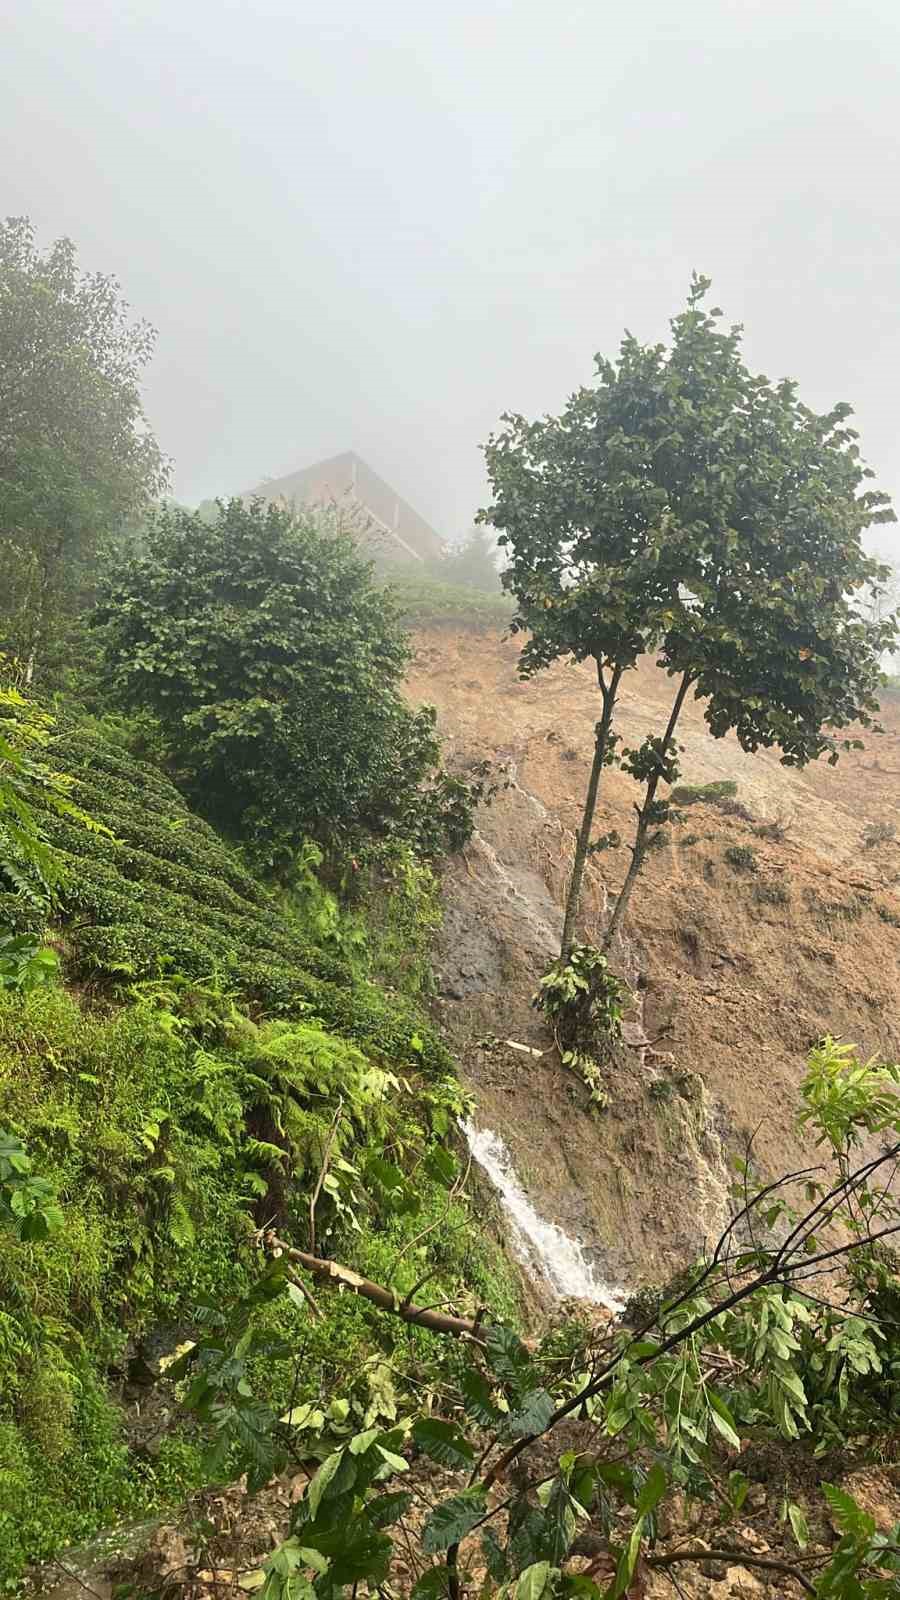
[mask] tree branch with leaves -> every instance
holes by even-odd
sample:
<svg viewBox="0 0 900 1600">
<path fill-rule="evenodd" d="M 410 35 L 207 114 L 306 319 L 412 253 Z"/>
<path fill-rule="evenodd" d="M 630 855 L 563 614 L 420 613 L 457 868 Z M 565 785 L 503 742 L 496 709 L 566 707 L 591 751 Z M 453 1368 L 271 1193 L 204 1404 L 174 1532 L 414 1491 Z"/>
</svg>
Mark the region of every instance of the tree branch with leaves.
<svg viewBox="0 0 900 1600">
<path fill-rule="evenodd" d="M 734 1214 L 709 1255 L 661 1296 L 636 1299 L 620 1324 L 593 1333 L 572 1323 L 527 1346 L 515 1331 L 487 1316 L 463 1345 L 471 1353 L 452 1395 L 444 1391 L 439 1412 L 417 1408 L 394 1427 L 369 1427 L 328 1447 L 327 1423 L 319 1447 L 325 1458 L 294 1508 L 285 1543 L 263 1564 L 265 1600 L 326 1599 L 359 1586 L 386 1592 L 396 1545 L 417 1573 L 413 1594 L 455 1600 L 478 1581 L 482 1595 L 597 1600 L 640 1595 L 648 1571 L 715 1559 L 776 1572 L 810 1594 L 880 1600 L 900 1579 L 900 1527 L 886 1536 L 840 1487 L 826 1485 L 822 1494 L 841 1535 L 834 1551 L 813 1551 L 803 1506 L 785 1500 L 784 1521 L 798 1553 L 761 1555 L 727 1530 L 740 1516 L 749 1485 L 740 1463 L 747 1442 L 851 1439 L 890 1427 L 884 1401 L 892 1390 L 900 1327 L 877 1312 L 878 1295 L 897 1283 L 886 1242 L 900 1233 L 900 1204 L 883 1184 L 900 1154 L 899 1067 L 860 1061 L 851 1049 L 826 1039 L 813 1053 L 802 1091 L 802 1119 L 823 1146 L 822 1166 L 756 1185 L 746 1163 L 739 1163 Z M 178 1374 L 192 1379 L 189 1400 L 213 1430 L 220 1451 L 224 1427 L 231 1449 L 260 1418 L 246 1383 L 256 1308 L 284 1293 L 285 1257 L 339 1288 L 342 1282 L 391 1314 L 405 1314 L 388 1289 L 353 1288 L 353 1273 L 270 1239 L 282 1256 L 270 1262 L 226 1333 L 221 1327 L 183 1356 Z M 709 1526 L 701 1543 L 666 1545 L 659 1513 L 676 1490 L 707 1510 Z M 416 1516 L 414 1495 L 403 1486 L 410 1447 L 458 1479 Z M 263 1457 L 256 1437 L 253 1483 L 263 1483 L 290 1451 L 290 1418 L 270 1430 Z M 871 1134 L 884 1140 L 880 1154 L 855 1162 L 852 1155 Z M 564 1422 L 573 1427 L 554 1457 L 553 1438 Z M 436 1333 L 460 1333 L 450 1317 Z M 830 1295 L 835 1269 L 849 1269 Z"/>
</svg>

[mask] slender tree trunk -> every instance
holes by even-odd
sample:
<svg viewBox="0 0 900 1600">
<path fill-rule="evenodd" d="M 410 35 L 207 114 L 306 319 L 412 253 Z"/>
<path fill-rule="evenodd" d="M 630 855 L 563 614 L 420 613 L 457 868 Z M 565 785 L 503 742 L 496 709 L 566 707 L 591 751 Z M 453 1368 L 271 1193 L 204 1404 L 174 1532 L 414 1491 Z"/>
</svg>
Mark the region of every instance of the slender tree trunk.
<svg viewBox="0 0 900 1600">
<path fill-rule="evenodd" d="M 595 731 L 595 749 L 567 895 L 560 956 L 561 962 L 566 960 L 572 948 L 580 906 L 584 874 L 602 770 L 608 753 L 610 734 L 618 689 L 623 669 L 617 666 L 613 667 L 608 683 L 604 680 L 602 666 L 597 662 L 598 680 L 603 701 L 603 711 Z"/>
<path fill-rule="evenodd" d="M 662 773 L 657 769 L 646 785 L 643 802 L 638 811 L 638 819 L 628 872 L 621 891 L 617 899 L 603 942 L 603 949 L 606 953 L 611 947 L 622 924 L 633 890 L 635 882 L 642 868 L 648 848 L 647 840 L 650 824 L 650 813 Z M 660 759 L 665 757 L 670 747 L 687 692 L 693 679 L 686 672 L 677 692 L 663 740 Z"/>
</svg>

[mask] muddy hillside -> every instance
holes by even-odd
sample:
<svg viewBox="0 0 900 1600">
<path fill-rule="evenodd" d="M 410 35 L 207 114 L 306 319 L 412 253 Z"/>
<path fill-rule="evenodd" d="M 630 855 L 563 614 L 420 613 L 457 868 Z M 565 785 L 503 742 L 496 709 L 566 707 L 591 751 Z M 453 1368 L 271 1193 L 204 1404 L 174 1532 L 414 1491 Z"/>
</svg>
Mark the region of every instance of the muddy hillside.
<svg viewBox="0 0 900 1600">
<path fill-rule="evenodd" d="M 586 782 L 598 705 L 588 666 L 558 665 L 528 683 L 518 680 L 516 643 L 491 630 L 453 624 L 420 631 L 408 688 L 412 699 L 434 703 L 454 766 L 489 757 L 508 785 L 480 816 L 478 834 L 445 879 L 445 923 L 438 965 L 438 1012 L 477 1100 L 477 1122 L 505 1139 L 523 1185 L 541 1213 L 580 1241 L 604 1278 L 621 1288 L 664 1278 L 716 1232 L 727 1206 L 731 1156 L 745 1153 L 751 1139 L 758 1169 L 770 1176 L 805 1163 L 811 1153 L 796 1129 L 797 1088 L 809 1047 L 826 1031 L 854 1042 L 865 1052 L 900 1057 L 900 844 L 863 839 L 869 824 L 900 825 L 900 700 L 884 708 L 885 733 L 832 768 L 821 762 L 801 773 L 783 767 L 774 753 L 745 756 L 732 739 L 711 739 L 696 705 L 681 720 L 682 782 L 695 785 L 730 779 L 738 792 L 725 806 L 697 802 L 649 862 L 632 904 L 627 943 L 617 958 L 636 994 L 622 1059 L 609 1077 L 610 1107 L 598 1116 L 581 1082 L 560 1063 L 529 998 L 558 946 L 564 888 Z M 670 682 L 648 662 L 627 680 L 618 727 L 629 744 L 660 728 L 670 695 Z M 628 856 L 624 847 L 593 857 L 584 932 L 596 938 L 608 899 L 623 881 Z M 629 831 L 636 788 L 622 773 L 605 776 L 595 832 Z"/>
</svg>

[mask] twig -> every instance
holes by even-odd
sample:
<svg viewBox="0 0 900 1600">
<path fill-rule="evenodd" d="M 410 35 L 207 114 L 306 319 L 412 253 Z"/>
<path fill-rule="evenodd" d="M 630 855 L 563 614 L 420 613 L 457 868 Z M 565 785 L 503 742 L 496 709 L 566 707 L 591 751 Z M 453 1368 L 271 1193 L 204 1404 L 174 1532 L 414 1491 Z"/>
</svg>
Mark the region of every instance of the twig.
<svg viewBox="0 0 900 1600">
<path fill-rule="evenodd" d="M 793 1579 L 809 1594 L 816 1595 L 816 1589 L 803 1572 L 791 1563 L 778 1558 L 735 1549 L 706 1549 L 701 1547 L 660 1554 L 650 1554 L 643 1556 L 647 1565 L 656 1568 L 666 1568 L 678 1562 L 730 1561 L 739 1565 L 779 1571 Z"/>
<path fill-rule="evenodd" d="M 68 1579 L 72 1580 L 87 1593 L 97 1600 L 103 1600 L 100 1592 L 82 1579 L 78 1573 L 70 1569 L 57 1557 L 50 1557 L 50 1564 L 60 1570 Z"/>
<path fill-rule="evenodd" d="M 395 1257 L 386 1275 L 388 1283 L 392 1282 L 396 1270 L 402 1257 L 436 1229 L 444 1222 L 454 1200 L 465 1188 L 471 1170 L 472 1158 L 470 1153 L 464 1174 L 456 1179 L 447 1194 L 445 1204 L 439 1216 L 402 1245 Z M 409 1304 L 413 1290 L 404 1299 L 404 1304 Z"/>
<path fill-rule="evenodd" d="M 307 1302 L 314 1316 L 319 1317 L 323 1314 L 312 1294 L 298 1273 L 288 1269 L 286 1274 L 290 1282 L 294 1284 L 302 1294 Z"/>
</svg>

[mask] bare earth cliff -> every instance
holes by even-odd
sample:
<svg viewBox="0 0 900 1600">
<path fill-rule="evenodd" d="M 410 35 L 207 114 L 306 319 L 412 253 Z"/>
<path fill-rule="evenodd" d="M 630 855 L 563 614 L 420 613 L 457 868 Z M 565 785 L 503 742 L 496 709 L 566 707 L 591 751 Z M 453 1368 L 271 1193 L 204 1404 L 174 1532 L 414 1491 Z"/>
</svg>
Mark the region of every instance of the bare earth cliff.
<svg viewBox="0 0 900 1600">
<path fill-rule="evenodd" d="M 885 704 L 885 736 L 867 738 L 867 749 L 799 773 L 782 767 L 775 753 L 745 756 L 734 741 L 710 738 L 699 706 L 689 706 L 681 725 L 683 783 L 735 780 L 746 818 L 706 804 L 692 806 L 666 846 L 650 858 L 633 900 L 626 948 L 618 960 L 637 993 L 622 1061 L 609 1076 L 610 1108 L 598 1116 L 579 1080 L 560 1064 L 529 998 L 558 947 L 565 882 L 585 787 L 598 702 L 588 666 L 558 665 L 528 683 L 517 679 L 517 642 L 459 623 L 421 631 L 408 687 L 411 699 L 435 704 L 453 765 L 490 757 L 509 784 L 480 816 L 478 835 L 445 877 L 445 924 L 438 964 L 438 1012 L 477 1100 L 477 1122 L 502 1134 L 524 1185 L 544 1215 L 581 1241 L 608 1279 L 625 1287 L 667 1278 L 716 1232 L 727 1202 L 730 1155 L 744 1155 L 751 1137 L 758 1168 L 770 1175 L 804 1164 L 810 1155 L 793 1122 L 806 1051 L 825 1031 L 855 1042 L 864 1053 L 900 1057 L 900 845 L 890 841 L 867 850 L 860 839 L 867 822 L 900 824 L 900 701 Z M 671 681 L 647 662 L 625 682 L 619 730 L 630 744 L 659 728 L 671 696 Z M 586 906 L 586 933 L 596 937 L 609 891 L 621 885 L 629 858 L 624 848 L 594 858 Z M 595 831 L 630 833 L 635 789 L 628 777 L 614 771 L 605 777 Z M 735 845 L 755 852 L 742 868 L 725 857 Z M 784 838 L 760 837 L 758 826 L 775 820 Z M 507 1039 L 543 1052 L 539 1058 L 509 1047 Z"/>
</svg>

